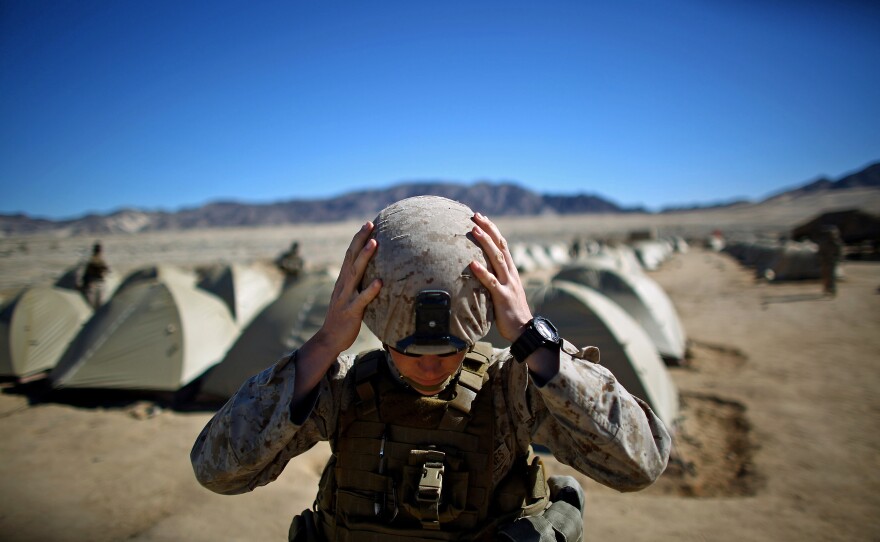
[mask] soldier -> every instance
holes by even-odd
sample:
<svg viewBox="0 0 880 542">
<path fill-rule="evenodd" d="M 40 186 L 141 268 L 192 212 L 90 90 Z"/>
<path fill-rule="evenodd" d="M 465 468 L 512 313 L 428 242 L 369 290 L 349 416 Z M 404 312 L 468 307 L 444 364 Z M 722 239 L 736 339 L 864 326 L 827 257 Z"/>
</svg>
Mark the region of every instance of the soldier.
<svg viewBox="0 0 880 542">
<path fill-rule="evenodd" d="M 81 290 L 88 303 L 96 310 L 100 307 L 103 301 L 103 294 L 105 283 L 105 276 L 109 272 L 110 268 L 105 262 L 102 255 L 102 247 L 100 243 L 96 242 L 93 246 L 92 254 L 85 267 L 83 274 L 81 285 Z"/>
<path fill-rule="evenodd" d="M 596 347 L 577 348 L 559 337 L 550 321 L 531 314 L 522 284 L 506 242 L 493 222 L 459 203 L 439 197 L 415 197 L 392 204 L 360 229 L 348 248 L 323 327 L 300 348 L 246 382 L 201 431 L 190 454 L 196 477 L 205 487 L 222 494 L 240 494 L 275 480 L 290 459 L 327 439 L 333 452 L 323 473 L 314 507 L 294 517 L 288 540 L 582 540 L 584 497 L 573 477 L 545 477 L 541 460 L 532 452 L 532 441 L 547 446 L 560 461 L 619 491 L 634 491 L 650 485 L 666 468 L 671 436 L 646 403 L 628 393 L 599 362 Z M 383 343 L 385 348 L 347 357 L 339 355 L 353 343 L 363 320 Z M 493 320 L 512 347 L 499 350 L 481 342 Z"/>
<path fill-rule="evenodd" d="M 280 256 L 276 261 L 276 263 L 280 269 L 284 272 L 288 280 L 292 281 L 297 279 L 302 271 L 304 263 L 302 258 L 299 254 L 299 245 L 297 241 L 294 241 L 288 251 Z"/>
<path fill-rule="evenodd" d="M 835 225 L 827 225 L 822 227 L 819 236 L 818 243 L 818 253 L 820 264 L 820 270 L 823 287 L 823 293 L 832 297 L 836 296 L 836 282 L 837 266 L 842 254 L 842 243 L 839 230 Z"/>
</svg>

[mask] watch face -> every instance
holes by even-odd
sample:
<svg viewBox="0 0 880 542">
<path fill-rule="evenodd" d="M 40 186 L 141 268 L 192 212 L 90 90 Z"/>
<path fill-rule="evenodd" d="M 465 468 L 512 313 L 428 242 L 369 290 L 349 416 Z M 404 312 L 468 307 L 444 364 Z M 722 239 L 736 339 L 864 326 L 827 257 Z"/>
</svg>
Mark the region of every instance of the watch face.
<svg viewBox="0 0 880 542">
<path fill-rule="evenodd" d="M 535 329 L 539 332 L 541 336 L 548 340 L 555 340 L 556 334 L 554 331 L 546 321 L 542 319 L 536 319 L 534 323 Z"/>
</svg>

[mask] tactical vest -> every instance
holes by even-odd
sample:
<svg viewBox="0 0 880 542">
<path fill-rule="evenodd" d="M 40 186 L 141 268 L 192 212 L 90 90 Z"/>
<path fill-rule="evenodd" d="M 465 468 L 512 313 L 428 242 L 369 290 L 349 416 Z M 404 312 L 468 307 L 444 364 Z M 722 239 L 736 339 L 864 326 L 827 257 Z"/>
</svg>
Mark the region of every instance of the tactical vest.
<svg viewBox="0 0 880 542">
<path fill-rule="evenodd" d="M 547 506 L 549 494 L 542 464 L 529 447 L 517 457 L 509 474 L 493 489 L 495 432 L 494 383 L 488 374 L 491 345 L 480 343 L 466 356 L 459 374 L 447 389 L 433 397 L 421 396 L 392 378 L 384 350 L 374 350 L 358 356 L 347 378 L 353 378 L 357 397 L 350 407 L 341 412 L 336 432 L 330 443 L 333 454 L 323 472 L 315 505 L 318 527 L 327 541 L 492 540 L 497 526 L 522 516 L 538 514 Z"/>
</svg>

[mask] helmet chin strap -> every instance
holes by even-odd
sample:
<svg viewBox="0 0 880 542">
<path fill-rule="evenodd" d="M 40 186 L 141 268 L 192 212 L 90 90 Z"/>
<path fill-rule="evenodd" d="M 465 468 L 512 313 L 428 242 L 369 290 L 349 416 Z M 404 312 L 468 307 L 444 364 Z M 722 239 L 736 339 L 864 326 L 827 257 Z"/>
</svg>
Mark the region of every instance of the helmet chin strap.
<svg viewBox="0 0 880 542">
<path fill-rule="evenodd" d="M 433 386 L 424 386 L 401 374 L 393 362 L 391 355 L 386 352 L 386 360 L 391 373 L 399 382 L 420 392 L 434 394 L 438 393 L 445 389 L 460 372 L 463 365 L 463 360 L 456 371 L 443 381 Z"/>
</svg>

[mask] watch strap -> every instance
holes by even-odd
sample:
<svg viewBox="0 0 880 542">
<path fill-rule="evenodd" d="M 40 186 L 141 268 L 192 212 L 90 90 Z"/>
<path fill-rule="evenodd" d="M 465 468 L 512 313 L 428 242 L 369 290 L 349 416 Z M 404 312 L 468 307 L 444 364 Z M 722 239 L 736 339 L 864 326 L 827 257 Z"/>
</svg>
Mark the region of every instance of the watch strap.
<svg viewBox="0 0 880 542">
<path fill-rule="evenodd" d="M 520 363 L 524 362 L 534 351 L 541 347 L 558 347 L 561 341 L 557 336 L 555 341 L 543 336 L 536 328 L 534 324 L 535 318 L 528 322 L 525 330 L 515 342 L 510 346 L 510 351 L 515 360 Z"/>
</svg>

